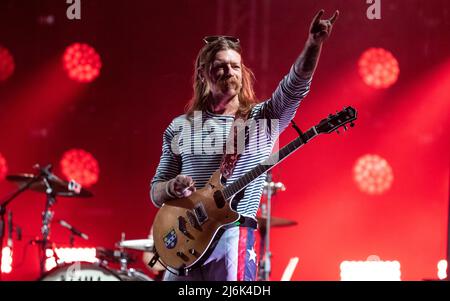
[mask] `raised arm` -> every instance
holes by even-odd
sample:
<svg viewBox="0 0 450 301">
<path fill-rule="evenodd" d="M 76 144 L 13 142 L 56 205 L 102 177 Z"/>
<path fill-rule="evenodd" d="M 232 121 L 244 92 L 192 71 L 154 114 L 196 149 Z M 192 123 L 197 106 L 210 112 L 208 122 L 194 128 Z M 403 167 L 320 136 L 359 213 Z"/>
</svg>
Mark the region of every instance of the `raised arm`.
<svg viewBox="0 0 450 301">
<path fill-rule="evenodd" d="M 263 118 L 279 120 L 279 126 L 278 130 L 280 134 L 288 125 L 294 116 L 300 102 L 309 92 L 311 81 L 319 59 L 323 42 L 330 36 L 333 25 L 340 13 L 337 10 L 329 20 L 321 20 L 324 11 L 320 10 L 313 19 L 310 26 L 307 40 L 302 51 L 290 69 L 289 73 L 283 78 L 269 100 L 264 103 L 261 108 L 261 114 Z"/>
<path fill-rule="evenodd" d="M 303 50 L 297 59 L 294 65 L 294 69 L 297 74 L 303 79 L 310 79 L 312 76 L 317 66 L 321 51 L 323 42 L 330 36 L 334 22 L 336 21 L 339 15 L 339 11 L 335 11 L 334 15 L 330 19 L 326 20 L 322 20 L 320 19 L 324 12 L 324 10 L 320 10 L 316 15 L 313 20 L 310 26 L 309 35 L 307 41 Z"/>
</svg>

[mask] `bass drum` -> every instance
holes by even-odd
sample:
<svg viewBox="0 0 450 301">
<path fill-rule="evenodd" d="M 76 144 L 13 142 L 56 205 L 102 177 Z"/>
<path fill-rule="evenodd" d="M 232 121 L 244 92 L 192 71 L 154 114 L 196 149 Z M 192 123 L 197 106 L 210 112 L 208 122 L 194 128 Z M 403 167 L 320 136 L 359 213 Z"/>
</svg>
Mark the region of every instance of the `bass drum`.
<svg viewBox="0 0 450 301">
<path fill-rule="evenodd" d="M 91 263 L 85 262 L 76 262 L 74 263 L 66 264 L 58 266 L 48 272 L 42 277 L 38 281 L 122 281 L 121 277 L 116 273 L 98 264 Z"/>
<path fill-rule="evenodd" d="M 154 281 L 154 280 L 143 273 L 135 270 L 133 269 L 129 269 L 126 271 L 119 271 L 118 274 L 122 281 Z"/>
</svg>

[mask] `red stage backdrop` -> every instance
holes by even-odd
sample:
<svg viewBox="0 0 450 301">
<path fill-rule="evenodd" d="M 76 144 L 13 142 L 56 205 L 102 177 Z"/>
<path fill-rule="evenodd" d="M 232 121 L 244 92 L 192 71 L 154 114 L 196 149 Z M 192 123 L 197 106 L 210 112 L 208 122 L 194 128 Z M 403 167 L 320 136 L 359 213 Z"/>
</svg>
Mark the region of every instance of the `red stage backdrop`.
<svg viewBox="0 0 450 301">
<path fill-rule="evenodd" d="M 68 246 L 70 233 L 55 222 L 60 218 L 67 221 L 89 235 L 89 240 L 75 239 L 75 246 L 114 248 L 124 232 L 126 239 L 146 238 L 156 212 L 149 198 L 149 185 L 160 157 L 163 130 L 175 116 L 183 113 L 184 105 L 191 96 L 191 81 L 194 59 L 205 35 L 222 34 L 239 36 L 243 47 L 245 63 L 256 73 L 256 93 L 262 100 L 268 98 L 304 46 L 310 21 L 318 9 L 325 8 L 325 18 L 337 9 L 341 12 L 330 39 L 325 44 L 310 94 L 302 102 L 294 120 L 304 131 L 329 114 L 350 104 L 358 109 L 359 117 L 354 128 L 340 135 L 319 136 L 273 170 L 274 181 L 284 183 L 287 189 L 272 198 L 272 215 L 297 222 L 296 226 L 273 228 L 271 233 L 272 267 L 271 280 L 279 280 L 290 258 L 299 257 L 292 280 L 340 280 L 340 266 L 343 261 L 365 261 L 370 256 L 401 263 L 401 280 L 437 279 L 437 263 L 446 257 L 449 192 L 449 160 L 450 62 L 449 5 L 447 0 L 381 0 L 381 19 L 368 19 L 366 0 L 339 1 L 335 0 L 307 1 L 292 0 L 262 1 L 215 0 L 121 1 L 81 0 L 81 20 L 69 20 L 66 16 L 67 4 L 64 0 L 30 1 L 2 0 L 0 4 L 0 46 L 8 50 L 0 53 L 0 119 L 0 195 L 3 200 L 17 187 L 3 178 L 7 174 L 33 172 L 33 164 L 53 164 L 55 173 L 60 176 L 78 166 L 89 170 L 83 176 L 94 198 L 57 198 L 50 239 L 58 246 Z M 22 228 L 22 240 L 13 239 L 13 265 L 11 273 L 2 275 L 5 280 L 34 280 L 38 278 L 39 264 L 37 247 L 29 242 L 40 234 L 41 216 L 45 203 L 45 194 L 28 191 L 14 200 L 8 208 L 13 211 L 15 223 Z M 100 56 L 90 82 L 72 81 L 67 74 L 62 61 L 66 48 L 75 43 L 86 43 Z M 390 53 L 387 74 L 379 70 L 380 81 L 391 80 L 384 88 L 365 84 L 359 61 L 369 48 L 381 48 Z M 280 146 L 296 137 L 296 132 L 290 127 L 280 137 Z M 70 157 L 63 167 L 60 162 L 68 150 L 79 150 L 84 155 Z M 145 270 L 142 261 L 132 266 Z"/>
</svg>

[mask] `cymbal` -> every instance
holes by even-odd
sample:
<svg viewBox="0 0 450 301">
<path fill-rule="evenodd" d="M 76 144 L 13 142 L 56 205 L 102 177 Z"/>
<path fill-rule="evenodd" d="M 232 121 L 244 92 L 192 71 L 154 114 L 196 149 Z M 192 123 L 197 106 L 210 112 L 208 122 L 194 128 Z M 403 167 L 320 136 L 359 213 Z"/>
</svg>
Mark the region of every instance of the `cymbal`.
<svg viewBox="0 0 450 301">
<path fill-rule="evenodd" d="M 271 222 L 271 227 L 283 227 L 296 225 L 299 224 L 295 221 L 283 218 L 277 217 L 273 217 L 273 216 L 270 218 Z M 266 227 L 267 222 L 267 218 L 262 216 L 258 216 L 260 217 L 256 217 L 258 222 L 258 226 L 265 229 Z"/>
<path fill-rule="evenodd" d="M 82 187 L 80 193 L 68 190 L 69 182 L 65 181 L 61 179 L 54 175 L 49 181 L 54 191 L 57 196 L 68 197 L 75 197 L 86 198 L 94 196 L 91 192 L 83 188 Z M 14 174 L 12 175 L 7 175 L 6 178 L 8 181 L 16 183 L 20 186 L 26 185 L 27 183 L 36 178 L 36 175 L 30 174 Z M 29 189 L 34 191 L 41 192 L 45 193 L 47 188 L 44 181 L 40 179 L 31 185 Z"/>
<path fill-rule="evenodd" d="M 153 251 L 154 247 L 154 240 L 152 239 L 138 239 L 134 240 L 126 240 L 122 241 L 118 244 L 120 248 L 121 247 L 140 251 Z"/>
</svg>

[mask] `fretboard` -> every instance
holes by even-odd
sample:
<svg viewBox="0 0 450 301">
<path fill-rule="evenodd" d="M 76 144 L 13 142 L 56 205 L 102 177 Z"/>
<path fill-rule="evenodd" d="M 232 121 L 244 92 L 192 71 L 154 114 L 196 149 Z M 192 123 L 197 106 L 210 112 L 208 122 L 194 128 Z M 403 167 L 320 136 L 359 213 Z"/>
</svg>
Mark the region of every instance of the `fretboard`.
<svg viewBox="0 0 450 301">
<path fill-rule="evenodd" d="M 303 137 L 299 137 L 291 142 L 285 146 L 279 151 L 269 156 L 268 158 L 245 174 L 233 183 L 223 189 L 223 194 L 225 199 L 229 199 L 243 189 L 248 185 L 255 179 L 275 166 L 298 149 L 307 142 L 313 138 L 318 135 L 318 133 L 314 126 L 304 133 Z"/>
</svg>

